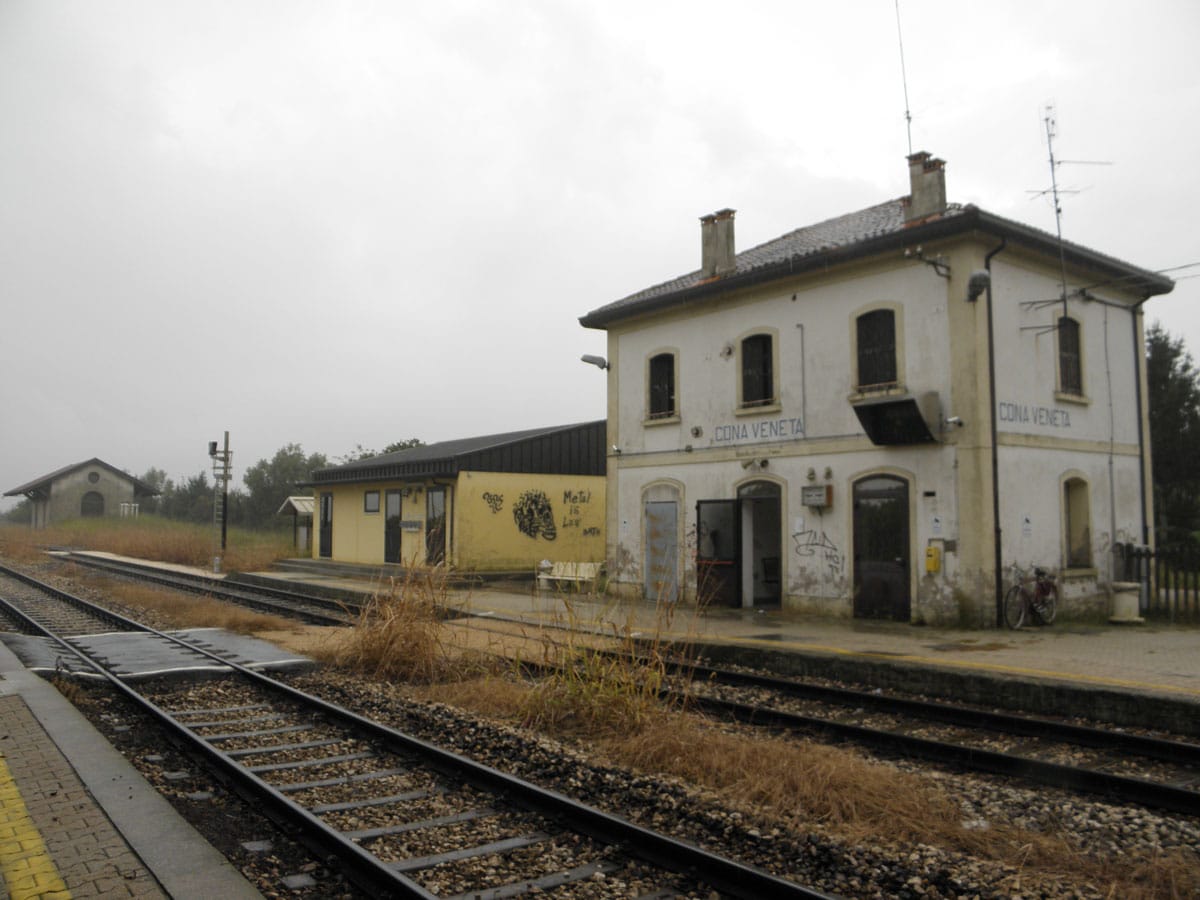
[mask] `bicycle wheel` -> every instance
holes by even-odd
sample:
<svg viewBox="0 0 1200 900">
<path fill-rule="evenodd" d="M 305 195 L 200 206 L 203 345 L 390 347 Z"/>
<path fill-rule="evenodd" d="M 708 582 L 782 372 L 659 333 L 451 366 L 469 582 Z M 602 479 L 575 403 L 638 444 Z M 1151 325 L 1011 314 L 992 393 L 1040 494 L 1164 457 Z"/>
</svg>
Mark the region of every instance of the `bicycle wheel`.
<svg viewBox="0 0 1200 900">
<path fill-rule="evenodd" d="M 1038 588 L 1035 598 L 1032 603 L 1034 614 L 1039 623 L 1043 625 L 1049 625 L 1053 623 L 1056 612 L 1056 588 L 1054 584 L 1047 583 Z"/>
<path fill-rule="evenodd" d="M 1025 616 L 1026 604 L 1025 593 L 1020 584 L 1012 586 L 1005 595 L 1003 607 L 1005 622 L 1010 629 L 1020 628 L 1023 623 Z"/>
</svg>

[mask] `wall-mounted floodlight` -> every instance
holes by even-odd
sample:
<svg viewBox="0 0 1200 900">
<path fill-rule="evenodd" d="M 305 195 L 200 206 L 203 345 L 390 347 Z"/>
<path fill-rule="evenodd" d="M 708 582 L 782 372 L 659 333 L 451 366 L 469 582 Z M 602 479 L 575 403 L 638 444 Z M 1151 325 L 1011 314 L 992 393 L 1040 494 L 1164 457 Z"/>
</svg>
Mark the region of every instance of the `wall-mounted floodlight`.
<svg viewBox="0 0 1200 900">
<path fill-rule="evenodd" d="M 990 284 L 990 273 L 986 270 L 979 270 L 971 273 L 968 280 L 968 288 L 967 299 L 970 303 L 976 301 L 981 294 L 989 288 Z"/>
<path fill-rule="evenodd" d="M 587 354 L 581 356 L 581 361 L 597 367 L 603 370 L 607 370 L 610 367 L 608 362 L 604 357 Z"/>
</svg>

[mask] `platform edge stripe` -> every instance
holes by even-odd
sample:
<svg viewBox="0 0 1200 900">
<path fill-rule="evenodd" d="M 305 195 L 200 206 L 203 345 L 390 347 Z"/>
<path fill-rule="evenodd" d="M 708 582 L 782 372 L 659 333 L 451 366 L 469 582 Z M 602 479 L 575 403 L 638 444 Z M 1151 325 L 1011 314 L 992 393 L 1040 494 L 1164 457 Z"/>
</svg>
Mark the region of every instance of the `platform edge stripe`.
<svg viewBox="0 0 1200 900">
<path fill-rule="evenodd" d="M 12 900 L 30 900 L 52 894 L 63 900 L 70 900 L 71 895 L 44 843 L 41 834 L 32 819 L 5 759 L 0 754 L 0 870 Z"/>
</svg>

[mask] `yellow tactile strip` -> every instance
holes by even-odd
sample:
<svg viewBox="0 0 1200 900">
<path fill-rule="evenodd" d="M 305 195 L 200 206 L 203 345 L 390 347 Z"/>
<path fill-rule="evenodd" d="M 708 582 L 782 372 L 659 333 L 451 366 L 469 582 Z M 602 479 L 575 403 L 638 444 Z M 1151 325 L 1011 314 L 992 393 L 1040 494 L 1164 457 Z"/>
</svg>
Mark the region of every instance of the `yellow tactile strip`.
<svg viewBox="0 0 1200 900">
<path fill-rule="evenodd" d="M 58 900 L 68 900 L 71 896 L 46 848 L 39 832 L 30 817 L 23 799 L 4 757 L 0 753 L 0 872 L 9 896 L 15 900 L 30 900 L 34 898 L 54 898 Z"/>
<path fill-rule="evenodd" d="M 56 900 L 90 898 L 160 898 L 164 896 L 156 881 L 108 820 L 19 695 L 0 696 L 0 844 L 0 866 L 11 897 Z"/>
</svg>

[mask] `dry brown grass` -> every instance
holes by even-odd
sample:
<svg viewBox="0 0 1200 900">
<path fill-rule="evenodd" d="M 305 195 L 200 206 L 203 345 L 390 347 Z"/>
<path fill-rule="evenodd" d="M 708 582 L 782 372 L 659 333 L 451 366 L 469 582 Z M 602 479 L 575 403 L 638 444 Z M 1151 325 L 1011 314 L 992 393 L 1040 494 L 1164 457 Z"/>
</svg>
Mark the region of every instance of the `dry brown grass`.
<svg viewBox="0 0 1200 900">
<path fill-rule="evenodd" d="M 124 605 L 138 611 L 152 611 L 157 619 L 177 628 L 214 627 L 241 634 L 254 634 L 264 631 L 289 629 L 297 626 L 294 621 L 278 616 L 258 612 L 201 595 L 174 591 L 160 587 L 125 582 L 81 572 L 74 579 L 85 583 Z"/>
<path fill-rule="evenodd" d="M 26 526 L 8 525 L 0 525 L 0 557 L 11 562 L 31 562 L 43 558 L 44 552 L 44 546 L 35 540 L 37 533 Z"/>
<path fill-rule="evenodd" d="M 958 803 L 939 784 L 868 759 L 855 750 L 749 733 L 741 729 L 727 729 L 691 712 L 665 711 L 626 733 L 616 733 L 605 723 L 589 733 L 580 719 L 571 720 L 568 735 L 614 763 L 643 772 L 676 778 L 720 796 L 725 804 L 773 827 L 802 832 L 817 827 L 852 844 L 870 840 L 906 844 L 926 844 L 1009 865 L 1017 871 L 1000 890 L 1018 894 L 1022 885 L 1058 880 L 1102 886 L 1109 897 L 1136 900 L 1200 897 L 1200 858 L 1186 850 L 1122 858 L 1095 855 L 1076 845 L 1069 831 L 1032 832 L 993 822 L 986 830 L 965 827 Z M 445 703 L 518 725 L 524 720 L 533 688 L 512 679 L 486 678 L 471 681 L 423 686 L 417 694 L 424 699 Z M 542 729 L 554 737 L 564 736 L 560 729 Z"/>
<path fill-rule="evenodd" d="M 457 680 L 496 668 L 495 655 L 471 649 L 446 628 L 442 620 L 443 612 L 450 604 L 447 587 L 447 576 L 444 569 L 410 565 L 404 577 L 380 584 L 363 606 L 353 627 L 344 631 L 332 645 L 317 655 L 325 661 L 356 673 L 379 679 L 425 684 L 446 680 Z"/>
<path fill-rule="evenodd" d="M 106 518 L 96 519 L 80 519 L 34 531 L 27 526 L 8 525 L 0 526 L 0 554 L 11 559 L 30 561 L 39 557 L 46 547 L 60 547 L 104 551 L 132 557 L 211 569 L 214 552 L 214 532 L 211 526 L 179 522 L 148 516 L 135 519 Z M 222 564 L 223 571 L 255 571 L 267 569 L 276 561 L 294 555 L 290 534 L 275 532 L 257 532 L 231 529 L 228 534 L 226 551 Z"/>
<path fill-rule="evenodd" d="M 596 622 L 582 622 L 576 595 L 563 593 L 557 598 L 562 610 L 555 630 L 543 629 L 540 634 L 540 663 L 550 671 L 527 693 L 522 710 L 523 724 L 553 733 L 579 733 L 590 735 L 636 733 L 677 703 L 686 704 L 688 698 L 669 700 L 662 695 L 670 659 L 688 656 L 688 647 L 667 640 L 678 606 L 670 602 L 656 605 L 656 621 L 650 633 L 634 640 L 635 629 L 631 610 L 622 624 L 615 623 L 610 616 L 616 607 L 601 608 Z"/>
</svg>

